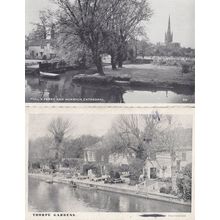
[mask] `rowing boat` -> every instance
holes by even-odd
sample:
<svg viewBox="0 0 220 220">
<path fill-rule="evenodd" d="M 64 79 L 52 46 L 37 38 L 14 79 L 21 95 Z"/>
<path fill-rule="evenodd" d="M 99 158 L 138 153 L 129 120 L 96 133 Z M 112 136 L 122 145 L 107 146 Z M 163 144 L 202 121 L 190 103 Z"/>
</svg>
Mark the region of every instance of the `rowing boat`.
<svg viewBox="0 0 220 220">
<path fill-rule="evenodd" d="M 40 75 L 41 77 L 50 78 L 56 79 L 60 77 L 60 75 L 55 73 L 44 72 L 40 71 Z"/>
</svg>

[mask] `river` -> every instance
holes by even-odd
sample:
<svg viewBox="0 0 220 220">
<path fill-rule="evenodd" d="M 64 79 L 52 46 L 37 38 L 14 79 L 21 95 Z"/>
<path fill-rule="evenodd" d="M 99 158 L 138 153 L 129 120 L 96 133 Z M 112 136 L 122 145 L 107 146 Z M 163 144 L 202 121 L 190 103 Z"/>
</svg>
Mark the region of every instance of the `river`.
<svg viewBox="0 0 220 220">
<path fill-rule="evenodd" d="M 59 183 L 49 184 L 44 181 L 29 177 L 28 181 L 28 208 L 30 212 L 190 212 L 190 207 L 182 205 L 175 204 L 154 200 L 140 198 L 132 196 L 127 196 L 122 194 L 100 191 L 93 189 L 80 188 L 75 189 L 68 185 Z"/>
<path fill-rule="evenodd" d="M 65 102 L 74 103 L 78 102 L 115 103 L 194 103 L 195 99 L 193 92 L 186 89 L 184 91 L 179 89 L 178 91 L 174 90 L 157 90 L 144 87 L 142 88 L 132 88 L 124 86 L 108 85 L 110 86 L 86 85 L 72 83 L 72 76 L 78 72 L 70 71 L 61 75 L 60 79 L 56 80 L 46 79 L 40 78 L 37 76 L 26 76 L 25 95 L 26 93 L 26 102 Z"/>
</svg>

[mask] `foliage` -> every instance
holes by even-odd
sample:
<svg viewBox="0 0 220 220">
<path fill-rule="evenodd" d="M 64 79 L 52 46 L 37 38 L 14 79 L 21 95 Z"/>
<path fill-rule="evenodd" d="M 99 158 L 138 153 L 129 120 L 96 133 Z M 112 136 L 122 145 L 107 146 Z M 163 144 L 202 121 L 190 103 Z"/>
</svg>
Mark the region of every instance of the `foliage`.
<svg viewBox="0 0 220 220">
<path fill-rule="evenodd" d="M 48 159 L 49 157 L 49 152 L 53 142 L 52 138 L 45 136 L 46 137 L 41 137 L 37 138 L 34 140 L 30 140 L 29 143 L 29 161 L 32 161 L 44 159 Z"/>
<path fill-rule="evenodd" d="M 148 0 L 100 0 L 102 1 L 94 0 L 80 0 L 76 1 L 62 0 L 54 0 L 58 7 L 58 11 L 54 15 L 59 34 L 59 35 L 63 41 L 68 42 L 69 47 L 67 51 L 71 51 L 72 44 L 76 43 L 71 39 L 78 39 L 79 45 L 83 46 L 85 50 L 89 50 L 91 54 L 93 62 L 96 66 L 99 74 L 104 76 L 101 59 L 101 55 L 107 51 L 113 56 L 118 56 L 121 62 L 123 54 L 125 54 L 126 41 L 129 35 L 131 35 L 138 31 L 138 26 L 141 21 L 149 19 L 152 13 L 149 6 Z"/>
<path fill-rule="evenodd" d="M 182 176 L 178 178 L 177 179 L 178 194 L 179 194 L 182 199 L 187 200 L 191 200 L 192 186 L 192 164 L 188 164 L 183 170 L 182 172 Z"/>
<path fill-rule="evenodd" d="M 160 189 L 160 193 L 170 194 L 170 193 L 172 189 L 172 187 L 168 187 L 168 188 L 165 187 L 161 187 Z"/>
<path fill-rule="evenodd" d="M 124 164 L 120 165 L 109 164 L 106 166 L 108 171 L 110 172 L 111 171 L 120 173 L 129 171 L 129 165 Z"/>
<path fill-rule="evenodd" d="M 145 163 L 143 160 L 136 158 L 132 160 L 129 163 L 129 172 L 131 176 L 130 179 L 133 180 L 138 181 L 140 176 L 143 172 L 143 168 Z"/>
<path fill-rule="evenodd" d="M 40 169 L 41 167 L 40 166 L 40 162 L 36 162 L 32 163 L 32 168 L 35 169 Z"/>
<path fill-rule="evenodd" d="M 181 65 L 182 69 L 182 73 L 188 73 L 192 71 L 195 65 L 194 63 L 190 62 L 182 62 Z"/>
<path fill-rule="evenodd" d="M 83 151 L 85 148 L 90 146 L 100 141 L 100 138 L 95 136 L 87 135 L 83 135 L 79 137 L 74 139 L 71 139 L 64 141 L 63 147 L 64 145 L 64 158 L 83 158 Z"/>
<path fill-rule="evenodd" d="M 141 55 L 143 59 L 147 54 L 147 51 L 149 47 L 148 41 L 143 39 L 140 41 L 139 42 L 138 48 L 139 52 L 138 50 L 138 55 Z"/>
<path fill-rule="evenodd" d="M 112 68 L 115 69 L 116 62 L 118 63 L 118 67 L 122 67 L 122 62 L 125 60 L 128 49 L 129 41 L 131 39 L 136 37 L 134 36 L 143 34 L 143 27 L 141 24 L 142 21 L 148 21 L 152 15 L 152 11 L 147 0 L 136 1 L 130 0 L 126 0 L 126 4 L 123 0 L 118 7 L 119 9 L 118 13 L 114 13 L 111 20 L 110 20 L 106 30 L 108 34 L 107 37 L 107 51 L 111 56 L 111 60 Z"/>
<path fill-rule="evenodd" d="M 91 54 L 89 50 L 81 43 L 79 38 L 76 36 L 71 36 L 67 35 L 64 33 L 59 33 L 59 34 L 56 39 L 55 49 L 57 58 L 65 60 L 69 65 L 74 65 L 75 63 L 78 67 L 85 68 L 89 66 L 91 66 L 92 60 Z"/>
<path fill-rule="evenodd" d="M 80 169 L 80 167 L 83 161 L 83 159 L 73 158 L 67 158 L 69 159 L 64 159 L 61 164 L 62 164 L 63 167 L 69 168 L 73 168 Z"/>
</svg>

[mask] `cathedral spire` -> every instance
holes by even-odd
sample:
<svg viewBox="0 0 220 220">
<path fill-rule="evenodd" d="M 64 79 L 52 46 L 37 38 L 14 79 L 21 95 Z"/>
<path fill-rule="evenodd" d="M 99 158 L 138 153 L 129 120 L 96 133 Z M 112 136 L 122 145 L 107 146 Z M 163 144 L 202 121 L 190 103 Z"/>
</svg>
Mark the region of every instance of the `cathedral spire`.
<svg viewBox="0 0 220 220">
<path fill-rule="evenodd" d="M 170 17 L 169 15 L 168 24 L 168 28 L 166 33 L 165 34 L 165 43 L 168 44 L 173 42 L 173 33 L 171 33 L 171 24 Z"/>
</svg>

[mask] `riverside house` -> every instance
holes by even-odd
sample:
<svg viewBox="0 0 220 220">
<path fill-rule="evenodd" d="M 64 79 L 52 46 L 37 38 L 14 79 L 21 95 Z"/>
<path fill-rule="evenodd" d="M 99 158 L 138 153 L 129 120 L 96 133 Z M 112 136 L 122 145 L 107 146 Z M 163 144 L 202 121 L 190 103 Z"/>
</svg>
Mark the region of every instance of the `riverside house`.
<svg viewBox="0 0 220 220">
<path fill-rule="evenodd" d="M 44 39 L 42 40 L 34 40 L 28 43 L 27 48 L 25 52 L 25 54 L 27 58 L 36 59 L 44 59 L 44 60 L 53 58 L 54 56 L 55 58 L 55 53 L 52 46 L 53 43 L 52 40 Z"/>
<path fill-rule="evenodd" d="M 45 60 L 53 58 L 56 56 L 55 51 L 53 45 L 54 47 L 55 39 L 55 35 L 54 26 L 53 26 L 50 28 L 48 27 L 45 34 L 44 39 L 36 39 L 28 40 L 26 43 L 25 57 L 29 59 L 41 59 Z"/>
<path fill-rule="evenodd" d="M 87 175 L 89 170 L 92 170 L 93 174 L 105 174 L 106 169 L 106 165 L 108 162 L 108 154 L 105 148 L 103 148 L 103 144 L 101 141 L 84 149 L 84 163 L 82 168 L 84 176 L 85 175 Z"/>
<path fill-rule="evenodd" d="M 84 149 L 84 157 L 83 172 L 84 174 L 88 174 L 88 170 L 92 170 L 94 174 L 101 174 L 101 175 L 105 174 L 108 170 L 109 166 L 117 166 L 128 165 L 129 157 L 126 155 L 121 154 L 117 153 L 112 153 L 107 149 L 104 147 L 104 143 L 101 141 Z"/>
<path fill-rule="evenodd" d="M 192 148 L 188 146 L 186 146 L 176 150 L 175 155 L 175 161 L 172 162 L 172 160 L 170 152 L 166 151 L 156 153 L 156 159 L 154 160 L 147 160 L 146 163 L 146 167 L 148 178 L 151 179 L 161 178 L 163 179 L 167 178 L 171 178 L 171 168 L 172 164 L 176 169 L 176 171 L 180 171 L 188 164 L 192 163 Z"/>
</svg>

